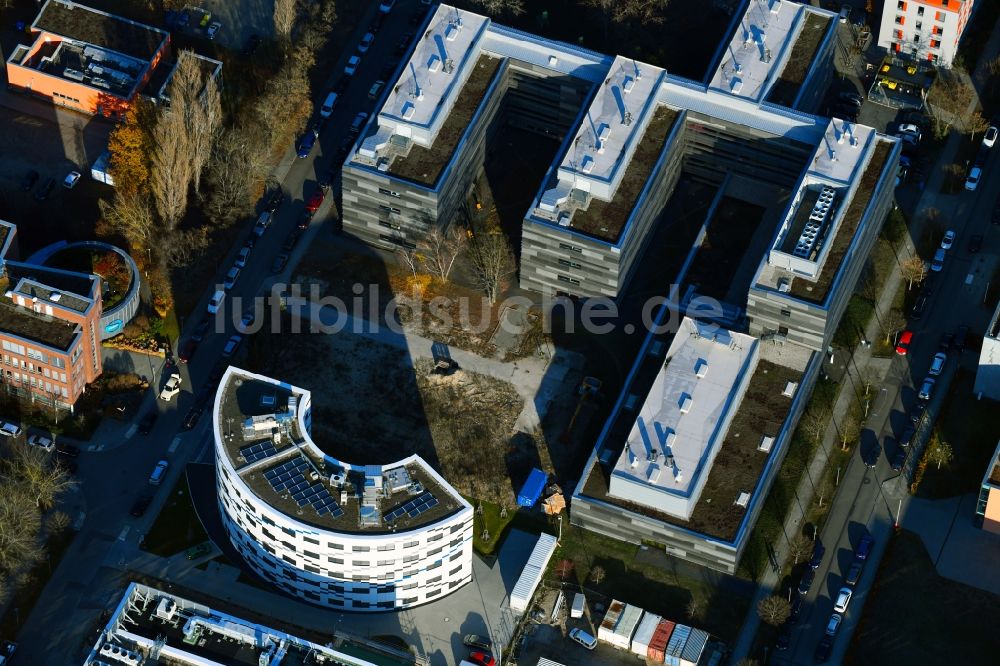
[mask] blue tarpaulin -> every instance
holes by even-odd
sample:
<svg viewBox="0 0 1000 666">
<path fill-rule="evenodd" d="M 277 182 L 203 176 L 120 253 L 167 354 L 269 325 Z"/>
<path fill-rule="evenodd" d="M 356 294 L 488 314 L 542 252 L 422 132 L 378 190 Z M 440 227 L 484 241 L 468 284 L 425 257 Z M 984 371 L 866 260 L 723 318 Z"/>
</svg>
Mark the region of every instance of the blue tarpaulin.
<svg viewBox="0 0 1000 666">
<path fill-rule="evenodd" d="M 533 507 L 541 495 L 547 482 L 547 474 L 538 468 L 533 468 L 517 497 L 518 505 L 526 507 Z"/>
</svg>

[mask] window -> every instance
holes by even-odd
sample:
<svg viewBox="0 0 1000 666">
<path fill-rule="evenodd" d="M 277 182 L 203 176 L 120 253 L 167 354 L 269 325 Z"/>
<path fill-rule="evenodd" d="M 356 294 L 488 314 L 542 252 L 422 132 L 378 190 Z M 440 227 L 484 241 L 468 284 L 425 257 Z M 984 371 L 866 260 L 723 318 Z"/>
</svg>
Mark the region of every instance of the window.
<svg viewBox="0 0 1000 666">
<path fill-rule="evenodd" d="M 916 34 L 913 37 L 913 41 L 915 44 L 919 43 L 920 39 L 920 36 Z"/>
<path fill-rule="evenodd" d="M 924 14 L 924 9 L 926 9 L 922 6 L 919 6 L 917 10 L 917 15 L 922 17 Z"/>
<path fill-rule="evenodd" d="M 575 285 L 580 285 L 580 281 L 577 279 L 562 275 L 557 275 L 557 278 L 559 281 L 569 283 Z"/>
<path fill-rule="evenodd" d="M 791 316 L 791 312 L 790 310 L 782 309 L 781 311 L 781 315 L 785 317 L 789 317 Z"/>
<path fill-rule="evenodd" d="M 936 12 L 935 19 L 936 21 L 944 23 L 946 20 L 946 13 L 942 12 Z"/>
<path fill-rule="evenodd" d="M 379 209 L 386 212 L 399 214 L 402 211 L 398 208 L 380 204 Z"/>
<path fill-rule="evenodd" d="M 428 598 L 439 595 L 442 591 L 441 588 L 437 588 L 429 591 L 428 592 L 426 596 Z"/>
<path fill-rule="evenodd" d="M 940 40 L 931 40 L 930 43 L 930 47 L 933 48 L 939 48 L 941 43 Z"/>
<path fill-rule="evenodd" d="M 338 550 L 343 550 L 344 547 L 342 543 L 329 542 L 327 547 Z"/>
<path fill-rule="evenodd" d="M 341 558 L 329 557 L 327 558 L 330 563 L 337 564 L 344 564 L 344 559 Z"/>
<path fill-rule="evenodd" d="M 565 243 L 560 242 L 558 246 L 562 249 L 569 250 L 577 253 L 581 253 L 583 252 L 582 248 Z"/>
<path fill-rule="evenodd" d="M 443 546 L 436 548 L 429 551 L 428 550 L 427 556 L 433 556 L 438 554 L 442 552 L 444 548 Z"/>
<path fill-rule="evenodd" d="M 383 220 L 379 220 L 378 223 L 380 226 L 394 230 L 400 230 L 402 226 Z"/>
<path fill-rule="evenodd" d="M 558 262 L 560 265 L 576 269 L 582 268 L 581 264 L 567 260 L 563 259 L 559 259 Z"/>
<path fill-rule="evenodd" d="M 899 0 L 897 3 L 897 9 L 903 11 L 907 10 L 906 9 L 906 2 L 903 0 Z"/>
<path fill-rule="evenodd" d="M 303 554 L 304 556 L 313 559 L 319 559 L 319 555 L 317 553 L 305 550 L 304 549 Z"/>
<path fill-rule="evenodd" d="M 449 571 L 449 576 L 454 576 L 461 572 L 462 568 L 462 566 L 461 565 Z"/>
<path fill-rule="evenodd" d="M 395 560 L 378 560 L 377 564 L 379 565 L 377 566 L 392 566 L 395 562 Z"/>
<path fill-rule="evenodd" d="M 416 547 L 419 545 L 419 541 L 409 541 L 411 542 L 406 542 L 403 544 L 403 548 L 411 548 Z"/>
<path fill-rule="evenodd" d="M 384 545 L 379 545 L 377 548 L 378 551 L 391 551 L 395 549 L 395 545 L 393 544 L 388 544 Z"/>
<path fill-rule="evenodd" d="M 370 548 L 367 546 L 352 546 L 352 552 L 369 552 Z"/>
<path fill-rule="evenodd" d="M 367 567 L 370 565 L 370 561 L 356 560 L 352 563 L 357 567 Z"/>
<path fill-rule="evenodd" d="M 403 561 L 405 563 L 413 562 L 419 560 L 420 556 L 418 555 L 406 555 L 408 556 L 404 556 Z"/>
<path fill-rule="evenodd" d="M 454 561 L 454 560 L 458 559 L 462 556 L 462 552 L 460 551 L 451 555 L 450 560 Z"/>
<path fill-rule="evenodd" d="M 411 249 L 416 249 L 417 246 L 413 243 L 409 242 L 402 238 L 394 237 L 381 234 L 378 237 L 382 240 L 392 244 L 404 247 Z"/>
<path fill-rule="evenodd" d="M 426 581 L 427 584 L 432 584 L 440 582 L 442 580 L 442 576 L 439 575 L 431 578 Z"/>
<path fill-rule="evenodd" d="M 897 15 L 895 18 L 895 23 L 900 25 L 904 25 L 905 23 L 905 19 L 906 18 L 901 15 Z"/>
<path fill-rule="evenodd" d="M 442 539 L 443 539 L 444 535 L 443 533 L 438 533 L 431 536 L 426 540 L 429 542 L 438 541 Z"/>
<path fill-rule="evenodd" d="M 319 541 L 313 538 L 307 536 L 303 536 L 302 539 L 306 542 L 317 546 L 321 545 Z"/>
<path fill-rule="evenodd" d="M 915 24 L 915 29 L 918 31 L 922 30 L 922 22 L 918 21 Z"/>
<path fill-rule="evenodd" d="M 378 190 L 380 194 L 382 194 L 398 198 L 401 195 L 397 192 L 393 191 L 380 187 L 379 186 Z"/>
</svg>

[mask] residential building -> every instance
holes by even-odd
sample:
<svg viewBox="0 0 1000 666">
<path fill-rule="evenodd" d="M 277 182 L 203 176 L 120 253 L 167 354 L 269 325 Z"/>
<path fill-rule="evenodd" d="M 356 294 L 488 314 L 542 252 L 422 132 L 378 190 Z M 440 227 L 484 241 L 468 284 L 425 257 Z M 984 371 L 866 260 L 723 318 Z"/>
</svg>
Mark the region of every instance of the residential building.
<svg viewBox="0 0 1000 666">
<path fill-rule="evenodd" d="M 259 666 L 263 664 L 326 664 L 332 666 L 373 666 L 377 663 L 395 663 L 369 645 L 364 646 L 364 653 L 377 661 L 351 655 L 348 651 L 354 646 L 335 636 L 336 647 L 328 632 L 321 640 L 317 635 L 311 640 L 285 630 L 276 629 L 140 583 L 130 582 L 84 662 L 84 666 L 104 666 L 111 664 L 163 663 L 181 666 L 206 666 L 216 664 L 232 666 Z M 267 608 L 255 609 L 266 614 Z"/>
<path fill-rule="evenodd" d="M 33 43 L 16 45 L 7 61 L 6 69 L 9 89 L 32 94 L 50 100 L 56 105 L 95 115 L 118 117 L 147 83 L 160 62 L 170 52 L 170 36 L 168 32 L 68 0 L 46 0 L 30 28 Z"/>
<path fill-rule="evenodd" d="M 979 398 L 988 398 L 994 400 L 1000 400 L 1000 302 L 983 335 L 978 367 L 973 392 Z"/>
<path fill-rule="evenodd" d="M 4 300 L 0 300 L 0 346 L 3 350 L 0 381 L 7 392 L 41 403 L 72 411 L 74 403 L 102 372 L 102 360 L 100 351 L 101 281 L 97 276 L 14 261 L 6 256 L 1 259 Z M 0 234 L 5 235 L 1 243 L 5 253 L 16 246 L 16 226 L 0 221 Z"/>
<path fill-rule="evenodd" d="M 441 598 L 471 581 L 473 509 L 434 469 L 416 455 L 385 465 L 356 465 L 336 459 L 333 448 L 325 449 L 311 439 L 311 399 L 308 391 L 230 366 L 216 394 L 213 421 L 219 506 L 226 533 L 249 567 L 278 588 L 311 603 L 338 610 L 372 612 L 412 607 Z"/>
<path fill-rule="evenodd" d="M 919 60 L 925 60 L 944 67 L 950 67 L 958 52 L 958 47 L 972 15 L 976 0 L 885 0 L 877 45 L 895 53 Z"/>
<path fill-rule="evenodd" d="M 987 467 L 980 489 L 976 512 L 976 520 L 984 530 L 996 534 L 1000 534 L 1000 442 L 997 447 Z"/>
<path fill-rule="evenodd" d="M 571 523 L 624 541 L 659 545 L 669 554 L 703 566 L 734 573 L 787 449 L 816 377 L 823 356 L 793 345 L 780 345 L 684 317 L 675 336 L 650 333 L 590 457 L 571 500 Z"/>
</svg>

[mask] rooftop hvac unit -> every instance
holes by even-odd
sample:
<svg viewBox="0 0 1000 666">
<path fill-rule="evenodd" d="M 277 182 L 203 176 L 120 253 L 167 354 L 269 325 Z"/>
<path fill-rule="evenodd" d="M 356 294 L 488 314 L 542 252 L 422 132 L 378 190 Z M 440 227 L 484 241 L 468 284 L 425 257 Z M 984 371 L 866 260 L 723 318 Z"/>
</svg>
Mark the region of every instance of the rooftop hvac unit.
<svg viewBox="0 0 1000 666">
<path fill-rule="evenodd" d="M 342 473 L 335 473 L 330 475 L 329 482 L 332 487 L 337 488 L 342 488 L 346 481 L 346 476 Z"/>
<path fill-rule="evenodd" d="M 404 120 L 408 120 L 412 119 L 415 111 L 415 105 L 411 102 L 408 101 L 403 104 L 401 114 Z"/>
<path fill-rule="evenodd" d="M 571 222 L 571 213 L 563 211 L 559 214 L 557 219 L 559 227 L 569 227 Z"/>
<path fill-rule="evenodd" d="M 585 155 L 582 160 L 581 165 L 581 169 L 583 173 L 588 174 L 592 172 L 595 162 L 594 158 L 589 155 Z"/>
<path fill-rule="evenodd" d="M 750 494 L 746 492 L 741 492 L 735 502 L 736 505 L 745 508 L 747 507 L 750 499 Z"/>
<path fill-rule="evenodd" d="M 652 484 L 654 484 L 658 482 L 660 476 L 661 470 L 660 466 L 654 462 L 649 465 L 647 472 L 647 481 Z"/>
<path fill-rule="evenodd" d="M 704 378 L 707 372 L 708 364 L 707 360 L 700 358 L 696 362 L 694 366 L 694 370 L 696 377 L 700 378 Z"/>
<path fill-rule="evenodd" d="M 757 450 L 765 453 L 769 453 L 773 446 L 775 439 L 774 437 L 767 436 L 763 436 Z"/>
<path fill-rule="evenodd" d="M 684 393 L 681 397 L 679 401 L 679 408 L 681 413 L 685 414 L 689 413 L 692 406 L 693 400 L 691 395 Z"/>
<path fill-rule="evenodd" d="M 85 78 L 83 73 L 77 70 L 69 68 L 65 68 L 63 72 L 65 78 L 79 82 L 82 82 Z"/>
<path fill-rule="evenodd" d="M 434 54 L 428 59 L 427 68 L 429 72 L 435 73 L 440 70 L 441 64 L 441 59 L 438 55 Z"/>
<path fill-rule="evenodd" d="M 100 88 L 110 91 L 111 85 L 108 81 L 98 78 L 92 78 L 90 82 L 92 86 Z"/>
<path fill-rule="evenodd" d="M 627 450 L 628 459 L 630 467 L 635 468 L 638 464 L 638 458 L 630 447 L 628 447 Z"/>
<path fill-rule="evenodd" d="M 795 382 L 788 381 L 782 393 L 782 395 L 789 398 L 793 397 L 796 391 L 798 384 Z"/>
<path fill-rule="evenodd" d="M 453 21 L 448 24 L 444 32 L 445 38 L 448 41 L 453 41 L 456 39 L 461 28 L 461 23 L 458 21 Z"/>
<path fill-rule="evenodd" d="M 173 619 L 177 611 L 176 603 L 171 599 L 163 596 L 159 601 L 156 610 L 156 617 L 168 621 Z"/>
<path fill-rule="evenodd" d="M 626 76 L 623 81 L 622 88 L 623 92 L 626 94 L 630 93 L 634 87 L 635 83 L 635 79 L 630 76 Z"/>
<path fill-rule="evenodd" d="M 384 158 L 380 158 L 376 163 L 376 167 L 377 171 L 382 172 L 388 172 L 390 164 L 388 159 Z"/>
<path fill-rule="evenodd" d="M 780 278 L 777 285 L 779 293 L 786 293 L 790 292 L 790 280 L 787 278 Z"/>
</svg>

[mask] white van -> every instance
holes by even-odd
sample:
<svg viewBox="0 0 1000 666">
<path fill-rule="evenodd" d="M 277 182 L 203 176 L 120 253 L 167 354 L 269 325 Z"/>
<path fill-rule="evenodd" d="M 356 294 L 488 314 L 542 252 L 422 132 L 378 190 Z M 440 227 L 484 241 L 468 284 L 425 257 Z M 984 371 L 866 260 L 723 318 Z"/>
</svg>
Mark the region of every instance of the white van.
<svg viewBox="0 0 1000 666">
<path fill-rule="evenodd" d="M 321 117 L 326 118 L 331 115 L 338 101 L 338 94 L 335 92 L 330 92 L 321 106 L 320 113 Z"/>
<path fill-rule="evenodd" d="M 208 312 L 211 314 L 217 314 L 225 298 L 226 294 L 225 290 L 218 290 L 213 295 L 207 307 Z"/>
</svg>

